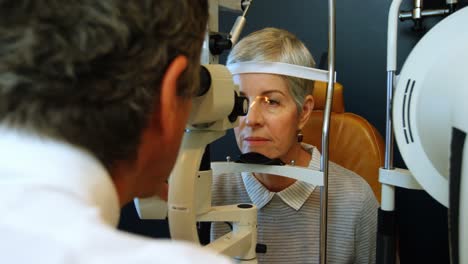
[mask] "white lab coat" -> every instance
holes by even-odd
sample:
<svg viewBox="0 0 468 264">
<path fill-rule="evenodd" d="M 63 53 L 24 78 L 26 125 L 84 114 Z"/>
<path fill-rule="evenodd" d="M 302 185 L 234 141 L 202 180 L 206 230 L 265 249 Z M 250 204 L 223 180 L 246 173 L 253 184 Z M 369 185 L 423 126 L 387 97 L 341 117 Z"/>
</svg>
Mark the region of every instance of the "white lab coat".
<svg viewBox="0 0 468 264">
<path fill-rule="evenodd" d="M 115 230 L 120 211 L 116 190 L 109 175 L 102 165 L 91 155 L 85 151 L 60 142 L 29 135 L 2 127 L 0 131 L 0 263 L 23 264 L 87 263 L 91 264 L 150 263 L 230 263 L 228 259 L 200 247 L 185 243 L 144 238 Z"/>
</svg>

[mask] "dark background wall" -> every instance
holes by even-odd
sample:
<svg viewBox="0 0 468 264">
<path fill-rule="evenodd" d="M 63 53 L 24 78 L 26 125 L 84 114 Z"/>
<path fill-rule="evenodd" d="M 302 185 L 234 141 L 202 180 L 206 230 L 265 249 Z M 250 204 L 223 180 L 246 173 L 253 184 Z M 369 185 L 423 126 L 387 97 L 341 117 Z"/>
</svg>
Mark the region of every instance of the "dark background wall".
<svg viewBox="0 0 468 264">
<path fill-rule="evenodd" d="M 363 116 L 379 130 L 385 136 L 386 86 L 386 41 L 388 12 L 391 0 L 366 0 L 356 1 L 342 0 L 336 2 L 336 61 L 337 81 L 343 84 L 346 110 Z M 447 209 L 423 191 L 412 191 L 401 189 L 397 191 L 397 205 L 401 263 L 449 263 L 448 250 Z M 328 51 L 328 1 L 306 0 L 281 1 L 277 0 L 254 0 L 247 16 L 247 24 L 242 35 L 267 27 L 276 27 L 285 29 L 297 35 L 307 46 L 319 65 L 322 55 Z M 155 237 L 168 236 L 166 223 L 155 221 L 141 221 L 136 218 L 132 203 L 123 210 L 120 228 L 125 230 Z M 399 22 L 398 59 L 398 69 L 400 69 L 409 53 L 425 32 L 415 32 L 411 21 Z M 236 157 L 239 153 L 231 130 L 226 136 L 211 145 L 212 160 L 224 160 L 226 156 Z M 220 32 L 229 32 L 237 15 L 229 12 L 220 12 Z M 441 8 L 446 1 L 425 1 L 425 8 Z M 423 22 L 428 30 L 442 18 L 429 18 Z M 406 167 L 397 151 L 395 158 L 395 167 Z M 404 0 L 400 10 L 411 10 L 413 1 Z M 222 54 L 220 62 L 225 63 L 225 54 Z M 461 1 L 463 7 L 467 1 Z"/>
</svg>

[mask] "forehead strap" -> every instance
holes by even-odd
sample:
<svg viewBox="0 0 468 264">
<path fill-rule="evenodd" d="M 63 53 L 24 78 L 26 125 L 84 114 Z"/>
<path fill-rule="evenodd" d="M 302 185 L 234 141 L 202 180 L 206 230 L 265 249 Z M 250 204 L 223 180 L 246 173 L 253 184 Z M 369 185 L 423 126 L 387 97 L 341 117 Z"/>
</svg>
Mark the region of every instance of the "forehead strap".
<svg viewBox="0 0 468 264">
<path fill-rule="evenodd" d="M 227 65 L 227 67 L 230 71 L 232 75 L 247 73 L 262 73 L 283 75 L 288 76 L 317 81 L 328 82 L 328 71 L 319 69 L 301 66 L 298 65 L 279 62 L 259 62 L 247 61 L 245 62 L 240 62 Z M 335 81 L 336 79 L 336 71 L 335 73 Z"/>
</svg>

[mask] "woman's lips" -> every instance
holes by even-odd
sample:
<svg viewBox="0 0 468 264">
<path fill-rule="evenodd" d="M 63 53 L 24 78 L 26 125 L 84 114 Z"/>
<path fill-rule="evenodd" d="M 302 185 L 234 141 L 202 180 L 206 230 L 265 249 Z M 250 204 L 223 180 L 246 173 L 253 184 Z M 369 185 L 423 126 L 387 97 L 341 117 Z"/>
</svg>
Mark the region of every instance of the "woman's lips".
<svg viewBox="0 0 468 264">
<path fill-rule="evenodd" d="M 266 138 L 260 137 L 246 137 L 245 139 L 244 137 L 244 142 L 251 146 L 260 146 L 265 144 L 270 141 Z"/>
</svg>

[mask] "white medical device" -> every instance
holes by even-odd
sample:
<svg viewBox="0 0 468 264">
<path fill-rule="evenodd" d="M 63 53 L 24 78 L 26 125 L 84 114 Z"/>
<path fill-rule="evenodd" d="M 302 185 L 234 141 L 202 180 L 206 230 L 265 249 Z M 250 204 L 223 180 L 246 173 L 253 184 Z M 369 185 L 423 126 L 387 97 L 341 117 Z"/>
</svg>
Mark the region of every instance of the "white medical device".
<svg viewBox="0 0 468 264">
<path fill-rule="evenodd" d="M 396 19 L 401 0 L 396 0 L 392 4 L 389 16 L 388 47 L 387 69 L 389 78 L 388 82 L 391 88 L 395 87 L 393 98 L 392 115 L 395 137 L 402 156 L 409 170 L 386 168 L 381 169 L 380 180 L 382 184 L 382 210 L 389 212 L 394 211 L 394 186 L 415 189 L 423 189 L 444 206 L 448 207 L 451 220 L 450 235 L 458 239 L 451 239 L 451 256 L 453 264 L 468 263 L 468 217 L 468 188 L 467 151 L 463 136 L 457 136 L 457 141 L 452 141 L 452 134 L 463 135 L 468 131 L 468 109 L 467 105 L 468 95 L 468 29 L 468 8 L 462 9 L 444 19 L 431 29 L 417 44 L 407 59 L 395 84 L 394 74 L 396 70 L 396 37 L 397 25 Z M 381 263 L 393 263 L 394 256 L 386 259 L 377 259 Z M 461 167 L 457 176 L 450 173 L 457 166 Z M 381 257 L 388 256 L 392 253 L 387 250 Z M 454 160 L 456 150 L 459 158 Z M 389 95 L 391 102 L 392 94 L 390 90 Z M 387 122 L 387 137 L 389 132 Z M 385 244 L 385 240 L 380 240 Z"/>
<path fill-rule="evenodd" d="M 233 83 L 231 74 L 225 66 L 219 65 L 205 65 L 202 72 L 202 94 L 194 99 L 193 108 L 174 169 L 171 175 L 169 185 L 168 213 L 170 232 L 173 239 L 184 240 L 199 243 L 199 240 L 196 223 L 206 221 L 213 222 L 217 221 L 228 222 L 232 223 L 232 231 L 205 246 L 225 255 L 231 256 L 243 263 L 256 263 L 256 251 L 257 247 L 256 238 L 257 211 L 255 206 L 250 204 L 239 204 L 223 206 L 211 206 L 211 190 L 212 174 L 225 173 L 255 172 L 272 174 L 285 176 L 313 184 L 317 186 L 323 186 L 323 172 L 289 165 L 280 166 L 276 165 L 263 165 L 228 162 L 213 162 L 210 167 L 199 170 L 206 146 L 225 134 L 226 130 L 232 128 L 237 125 L 237 116 L 247 112 L 248 102 L 237 96 L 237 88 Z M 141 218 L 154 219 L 155 210 L 160 210 L 156 199 L 136 199 L 138 211 Z M 312 73 L 327 76 L 326 72 L 311 69 Z"/>
<path fill-rule="evenodd" d="M 468 110 L 468 105 L 466 101 L 468 97 L 468 87 L 466 83 L 467 79 L 466 75 L 462 86 L 461 83 L 454 83 L 454 91 L 452 99 L 452 106 L 451 121 L 452 131 L 450 165 L 450 181 L 449 202 L 450 206 L 449 213 L 450 253 L 452 264 L 464 263 L 468 263 L 468 169 L 468 145 L 467 141 L 468 125 L 468 120 L 467 116 Z M 465 51 L 464 60 L 465 60 L 464 69 L 468 69 L 468 57 Z"/>
<path fill-rule="evenodd" d="M 195 99 L 192 115 L 190 117 L 176 164 L 170 178 L 169 187 L 168 213 L 171 238 L 199 243 L 196 221 L 213 221 L 231 222 L 233 227 L 231 232 L 209 243 L 206 247 L 235 258 L 243 263 L 256 263 L 256 251 L 257 247 L 256 238 L 257 213 L 255 205 L 249 204 L 240 204 L 224 206 L 211 206 L 211 190 L 212 174 L 250 172 L 265 173 L 285 176 L 313 184 L 317 186 L 323 186 L 323 172 L 291 165 L 264 165 L 229 162 L 213 162 L 210 167 L 199 170 L 203 154 L 207 145 L 225 134 L 226 130 L 232 128 L 237 125 L 237 115 L 247 111 L 247 103 L 240 98 L 232 99 L 237 90 L 233 83 L 231 74 L 225 66 L 217 65 L 205 65 L 210 74 L 212 81 L 207 93 Z M 317 71 L 311 71 L 322 76 L 328 76 L 327 72 Z M 238 102 L 237 108 L 233 102 Z M 240 110 L 232 112 L 236 108 Z"/>
<path fill-rule="evenodd" d="M 257 215 L 256 206 L 249 204 L 232 205 L 212 207 L 211 200 L 211 193 L 212 171 L 209 166 L 201 169 L 202 159 L 207 145 L 224 135 L 227 130 L 237 125 L 237 116 L 247 113 L 248 102 L 238 95 L 238 91 L 232 80 L 232 75 L 226 67 L 217 64 L 217 57 L 212 55 L 211 49 L 218 48 L 209 34 L 218 30 L 218 8 L 220 4 L 217 0 L 211 0 L 210 5 L 209 31 L 203 45 L 201 59 L 203 63 L 199 96 L 194 98 L 192 110 L 176 163 L 169 180 L 169 194 L 167 203 L 156 197 L 135 200 L 137 211 L 141 219 L 164 219 L 168 215 L 171 238 L 199 243 L 198 233 L 196 223 L 206 221 L 221 221 L 231 223 L 233 231 L 205 246 L 222 254 L 233 257 L 242 263 L 257 263 L 256 256 Z M 213 39 L 223 43 L 228 42 L 231 46 L 233 42 L 229 36 L 225 39 Z M 238 8 L 233 1 L 225 1 L 227 8 Z M 236 26 L 238 32 L 243 24 Z M 220 48 L 231 48 L 228 46 Z"/>
<path fill-rule="evenodd" d="M 196 222 L 211 221 L 231 222 L 232 226 L 232 231 L 205 246 L 221 253 L 233 257 L 243 263 L 257 263 L 256 256 L 257 215 L 256 206 L 249 204 L 243 204 L 223 206 L 211 206 L 211 186 L 212 174 L 234 172 L 252 172 L 267 173 L 285 176 L 313 184 L 321 187 L 321 215 L 320 228 L 321 232 L 320 249 L 320 263 L 326 263 L 327 198 L 328 152 L 328 133 L 333 91 L 333 84 L 335 80 L 334 61 L 334 11 L 334 1 L 330 0 L 329 59 L 329 70 L 325 71 L 291 66 L 287 66 L 302 78 L 301 74 L 313 75 L 312 79 L 329 82 L 327 93 L 323 130 L 321 165 L 321 171 L 316 171 L 306 168 L 287 166 L 244 164 L 229 162 L 218 162 L 212 163 L 210 168 L 199 171 L 202 158 L 207 145 L 225 134 L 226 130 L 237 126 L 237 116 L 247 111 L 248 105 L 242 98 L 238 96 L 238 91 L 232 80 L 232 75 L 225 66 L 213 64 L 217 62 L 217 58 L 213 54 L 211 43 L 204 42 L 202 57 L 202 63 L 206 65 L 202 73 L 201 95 L 194 99 L 193 108 L 183 140 L 179 155 L 169 181 L 169 197 L 167 205 L 156 197 L 145 199 L 135 199 L 135 203 L 140 219 L 164 219 L 168 212 L 170 232 L 173 239 L 183 240 L 199 243 Z M 210 0 L 210 16 L 209 27 L 212 32 L 217 30 L 218 8 L 221 3 L 234 1 Z M 232 46 L 238 40 L 240 29 L 245 22 L 246 9 L 243 14 L 236 22 L 228 38 Z M 222 38 L 220 44 L 215 46 L 224 48 Z M 284 67 L 284 65 L 276 65 L 275 68 Z M 229 8 L 233 5 L 225 5 Z"/>
</svg>

